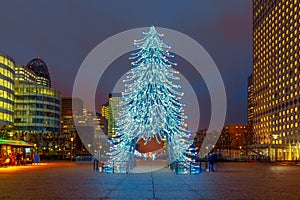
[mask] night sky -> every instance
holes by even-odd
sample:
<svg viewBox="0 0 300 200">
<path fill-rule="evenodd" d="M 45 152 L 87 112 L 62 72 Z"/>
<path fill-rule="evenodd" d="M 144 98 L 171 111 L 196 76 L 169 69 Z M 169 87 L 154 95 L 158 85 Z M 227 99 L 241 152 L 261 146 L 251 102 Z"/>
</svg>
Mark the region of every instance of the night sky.
<svg viewBox="0 0 300 200">
<path fill-rule="evenodd" d="M 61 91 L 63 96 L 71 96 L 73 84 L 77 71 L 87 54 L 102 41 L 113 35 L 126 30 L 139 27 L 147 27 L 152 25 L 176 30 L 186 34 L 200 43 L 207 51 L 213 59 L 218 67 L 224 80 L 227 96 L 227 112 L 226 123 L 247 123 L 247 77 L 251 73 L 252 59 L 252 41 L 251 37 L 252 31 L 252 1 L 229 0 L 191 1 L 81 1 L 7 1 L 1 0 L 0 12 L 1 24 L 0 50 L 14 58 L 17 64 L 25 64 L 34 57 L 41 57 L 47 64 L 50 71 L 53 87 Z M 117 80 L 103 80 L 103 86 L 99 87 L 96 98 L 96 103 L 98 107 L 107 101 L 108 94 Z M 129 68 L 128 54 L 123 56 L 111 65 L 106 72 L 111 75 L 122 76 L 124 69 L 120 70 L 118 68 L 125 67 Z M 210 101 L 204 84 L 193 85 L 200 101 L 200 111 L 202 104 L 206 104 Z M 182 67 L 186 67 L 187 63 L 178 61 Z"/>
</svg>

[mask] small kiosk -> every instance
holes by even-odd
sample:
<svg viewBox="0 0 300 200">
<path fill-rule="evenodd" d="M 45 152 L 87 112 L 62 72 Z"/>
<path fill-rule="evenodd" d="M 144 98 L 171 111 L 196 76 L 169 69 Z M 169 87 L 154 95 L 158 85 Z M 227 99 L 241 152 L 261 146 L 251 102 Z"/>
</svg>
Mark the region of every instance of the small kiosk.
<svg viewBox="0 0 300 200">
<path fill-rule="evenodd" d="M 1 152 L 0 157 L 0 164 L 3 165 L 21 165 L 25 164 L 30 163 L 32 162 L 32 158 L 31 147 L 34 146 L 25 142 L 26 141 L 16 140 L 4 139 L 0 138 L 0 148 Z"/>
</svg>

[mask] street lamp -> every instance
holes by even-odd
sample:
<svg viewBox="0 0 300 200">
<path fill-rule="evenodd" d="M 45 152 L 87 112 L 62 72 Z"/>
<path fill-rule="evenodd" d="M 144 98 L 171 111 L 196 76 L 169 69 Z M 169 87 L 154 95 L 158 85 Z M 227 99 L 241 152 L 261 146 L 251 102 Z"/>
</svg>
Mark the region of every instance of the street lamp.
<svg viewBox="0 0 300 200">
<path fill-rule="evenodd" d="M 91 155 L 91 149 L 90 151 L 91 144 L 88 144 L 88 150 Z"/>
<path fill-rule="evenodd" d="M 37 154 L 37 144 L 34 143 L 34 153 Z"/>
<path fill-rule="evenodd" d="M 278 138 L 278 135 L 277 134 L 273 134 L 272 136 L 274 140 L 274 144 L 275 154 L 275 164 L 277 161 L 277 147 L 276 142 Z"/>
<path fill-rule="evenodd" d="M 71 148 L 70 146 L 71 150 L 70 154 L 71 160 L 72 162 L 72 154 L 73 142 L 74 138 L 72 137 L 70 138 L 71 142 Z"/>
</svg>

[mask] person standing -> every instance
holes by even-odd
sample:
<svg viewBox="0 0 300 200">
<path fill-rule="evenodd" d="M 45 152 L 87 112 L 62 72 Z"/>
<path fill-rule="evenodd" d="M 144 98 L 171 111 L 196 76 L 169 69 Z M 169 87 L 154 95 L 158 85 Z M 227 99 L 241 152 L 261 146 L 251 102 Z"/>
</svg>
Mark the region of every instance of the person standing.
<svg viewBox="0 0 300 200">
<path fill-rule="evenodd" d="M 209 165 L 209 170 L 210 172 L 214 172 L 215 171 L 214 168 L 214 164 L 216 160 L 216 155 L 217 154 L 213 153 L 211 154 L 210 154 L 208 159 Z"/>
</svg>

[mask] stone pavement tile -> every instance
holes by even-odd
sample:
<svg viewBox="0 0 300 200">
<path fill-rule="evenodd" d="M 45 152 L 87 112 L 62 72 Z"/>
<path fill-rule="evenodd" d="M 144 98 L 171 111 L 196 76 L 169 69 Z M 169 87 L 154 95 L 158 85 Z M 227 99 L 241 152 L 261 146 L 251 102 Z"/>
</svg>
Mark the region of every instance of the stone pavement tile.
<svg viewBox="0 0 300 200">
<path fill-rule="evenodd" d="M 119 180 L 117 178 L 117 180 L 111 177 L 112 178 L 107 177 L 109 178 L 97 177 L 89 177 L 89 179 L 85 180 L 85 183 L 88 184 L 111 184 L 113 185 L 118 184 L 124 180 L 125 179 Z"/>
<path fill-rule="evenodd" d="M 152 179 L 145 179 L 141 178 L 138 178 L 134 179 L 126 179 L 121 182 L 123 184 L 138 185 L 145 185 L 152 184 Z"/>
<path fill-rule="evenodd" d="M 153 178 L 165 179 L 166 177 L 171 178 L 176 178 L 176 175 L 175 177 L 173 172 L 170 172 L 173 174 L 167 173 L 169 172 L 161 173 L 162 172 L 159 173 L 153 172 L 152 175 Z"/>
<path fill-rule="evenodd" d="M 153 181 L 156 182 L 156 181 L 163 182 L 171 182 L 176 180 L 176 181 L 180 180 L 175 178 L 176 177 L 168 176 L 163 176 L 157 177 L 153 176 Z"/>
<path fill-rule="evenodd" d="M 199 199 L 199 194 L 197 192 L 188 190 L 178 190 L 174 191 L 156 191 L 154 192 L 155 196 L 155 199 L 158 200 L 176 199 L 191 200 Z"/>
<path fill-rule="evenodd" d="M 229 197 L 224 197 L 226 196 L 222 194 L 222 195 L 219 194 L 214 191 L 210 191 L 204 190 L 206 191 L 198 191 L 199 197 L 199 199 L 214 200 L 218 199 L 219 200 L 227 200 L 229 198 L 230 200 L 234 200 L 233 196 L 232 195 Z"/>
<path fill-rule="evenodd" d="M 167 183 L 182 182 L 184 181 L 182 181 L 172 177 L 165 177 L 157 178 L 153 177 L 153 182 L 156 183 L 163 183 L 163 184 Z"/>
<path fill-rule="evenodd" d="M 260 200 L 264 199 L 268 200 L 270 199 L 274 200 L 293 199 L 299 199 L 299 196 L 286 192 L 277 192 L 271 191 L 273 192 L 263 190 L 259 191 L 254 190 L 250 192 L 248 191 L 242 191 L 239 189 L 232 189 L 232 188 L 228 190 L 198 190 L 197 192 L 201 198 L 214 200 L 215 199 L 225 200 L 229 199 L 236 200 L 249 200 L 247 199 L 256 200 Z"/>
<path fill-rule="evenodd" d="M 98 190 L 103 191 L 101 190 L 106 191 L 111 191 L 115 190 L 115 188 L 119 185 L 104 184 L 97 184 L 92 186 L 95 186 L 93 188 L 98 191 Z"/>
<path fill-rule="evenodd" d="M 112 192 L 105 198 L 110 199 L 111 199 L 134 200 L 148 200 L 153 199 L 153 192 L 151 191 L 134 191 L 136 192 L 128 191 L 121 191 L 117 190 Z"/>
<path fill-rule="evenodd" d="M 300 198 L 298 194 L 297 196 L 297 193 L 292 191 L 288 191 L 288 190 L 286 191 L 276 191 L 272 194 L 275 194 L 271 196 L 273 197 L 271 198 L 276 199 L 274 198 L 275 196 L 278 200 L 279 198 L 282 199 L 298 199 Z"/>
<path fill-rule="evenodd" d="M 121 184 L 122 182 L 123 181 L 117 182 L 111 182 L 107 181 L 106 183 L 101 182 L 99 183 L 100 182 L 95 182 L 85 183 L 83 184 L 89 185 L 93 185 L 94 187 L 101 188 L 101 187 L 104 188 L 109 189 L 114 188 Z"/>
<path fill-rule="evenodd" d="M 229 199 L 233 200 L 256 199 L 252 197 L 254 196 L 249 196 L 249 195 L 240 191 L 241 192 L 237 191 L 215 190 L 197 190 L 197 192 L 199 196 L 199 198 L 204 199 L 214 200 L 216 199 L 221 200 L 225 200 Z"/>
<path fill-rule="evenodd" d="M 218 186 L 219 185 L 221 185 L 223 187 L 225 186 L 220 184 L 222 184 L 223 183 L 218 184 L 218 182 L 214 181 L 206 181 L 201 179 L 197 179 L 199 180 L 187 181 L 182 182 L 184 183 L 191 186 L 191 187 L 196 188 L 208 188 L 208 187 L 213 189 L 214 188 Z M 229 187 L 230 187 L 230 185 L 226 185 Z"/>
<path fill-rule="evenodd" d="M 173 184 L 167 183 L 169 184 L 154 184 L 154 190 L 157 191 L 155 190 L 162 191 L 186 191 L 191 189 L 192 188 L 188 185 L 183 185 L 179 183 L 181 182 L 174 182 Z"/>
<path fill-rule="evenodd" d="M 151 172 L 147 172 L 145 173 L 132 173 L 126 174 L 130 177 L 148 177 L 152 175 Z"/>
<path fill-rule="evenodd" d="M 132 176 L 130 175 L 126 177 L 127 178 L 123 180 L 126 182 L 136 182 L 141 181 L 139 182 L 143 183 L 141 182 L 150 183 L 152 182 L 152 178 L 149 174 L 148 176 L 142 175 L 138 176 L 140 175 L 136 175 Z"/>
<path fill-rule="evenodd" d="M 114 174 L 102 173 L 98 172 L 94 174 L 92 174 L 103 180 L 108 180 L 106 179 L 110 178 L 114 180 L 121 180 L 125 179 L 128 175 L 129 174 Z"/>
<path fill-rule="evenodd" d="M 157 179 L 162 181 L 166 180 L 164 181 L 171 180 L 177 180 L 178 178 L 173 174 L 165 173 L 167 174 L 163 174 L 159 173 L 161 174 L 153 174 L 152 176 L 155 181 Z"/>
<path fill-rule="evenodd" d="M 130 174 L 125 178 L 128 179 L 134 180 L 139 179 L 143 179 L 148 180 L 152 179 L 151 175 L 149 174 L 150 175 L 138 174 Z"/>
<path fill-rule="evenodd" d="M 136 190 L 143 191 L 141 190 L 146 191 L 152 191 L 153 189 L 152 185 L 133 185 L 122 184 L 118 185 L 115 189 L 115 190 L 122 191 L 126 190 L 129 191 L 134 191 Z"/>
<path fill-rule="evenodd" d="M 167 183 L 165 182 L 173 183 L 174 181 L 178 182 L 177 181 L 183 182 L 182 181 L 172 177 L 153 177 L 153 182 L 157 183 L 155 182 L 162 183 Z"/>
</svg>

